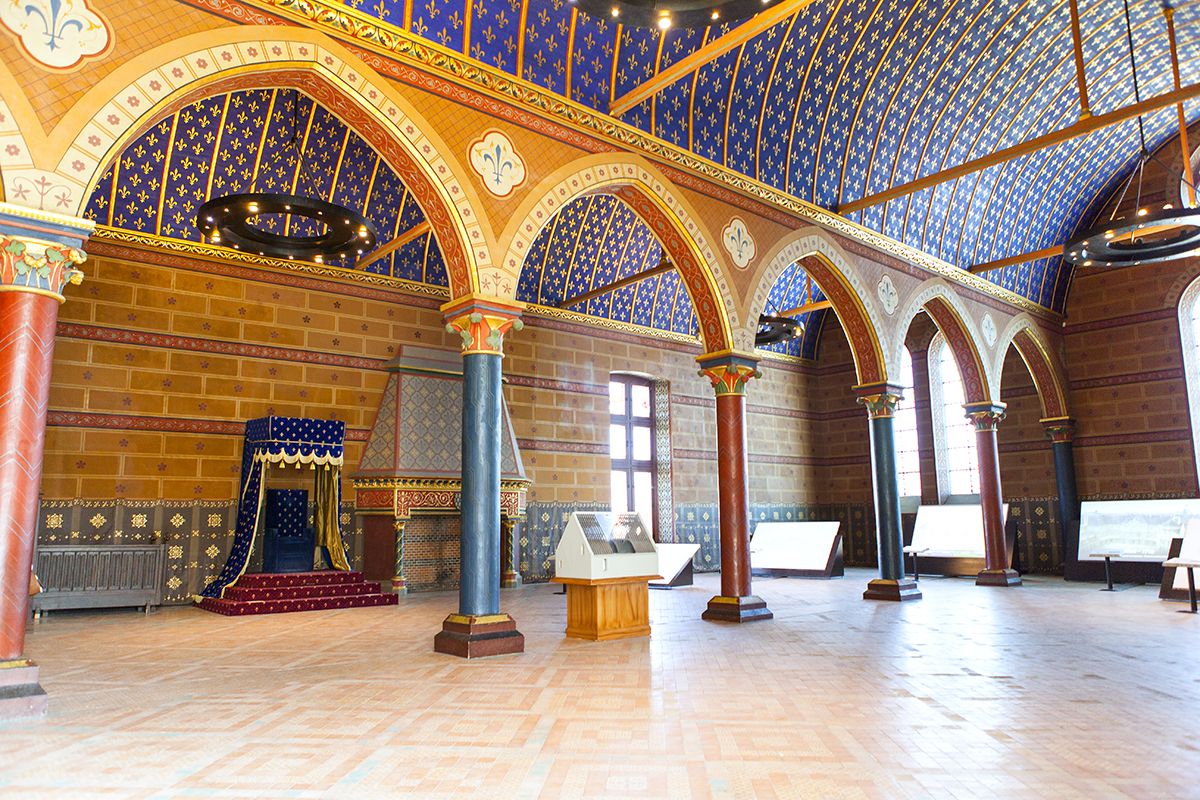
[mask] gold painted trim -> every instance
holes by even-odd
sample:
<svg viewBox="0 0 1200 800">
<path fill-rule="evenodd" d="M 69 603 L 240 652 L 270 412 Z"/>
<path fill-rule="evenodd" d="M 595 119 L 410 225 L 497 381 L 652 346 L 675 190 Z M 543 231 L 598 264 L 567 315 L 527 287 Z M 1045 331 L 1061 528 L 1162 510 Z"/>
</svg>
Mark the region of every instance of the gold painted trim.
<svg viewBox="0 0 1200 800">
<path fill-rule="evenodd" d="M 590 326 L 606 330 L 689 345 L 700 346 L 701 340 L 696 336 L 644 326 L 606 318 L 594 317 L 563 309 L 538 305 L 530 304 L 526 312 L 526 317 L 538 317 Z"/>
<path fill-rule="evenodd" d="M 501 623 L 512 621 L 510 616 L 505 613 L 489 615 L 465 615 L 454 613 L 450 613 L 445 620 L 447 622 L 465 625 L 479 625 Z"/>
<path fill-rule="evenodd" d="M 470 90 L 526 109 L 572 129 L 640 151 L 656 159 L 842 235 L 977 292 L 999 300 L 1017 308 L 1058 320 L 1062 315 L 940 259 L 878 233 L 848 219 L 716 163 L 540 87 L 407 32 L 390 23 L 380 21 L 363 12 L 328 0 L 244 0 L 246 4 L 320 29 L 328 35 L 436 75 Z"/>
<path fill-rule="evenodd" d="M 92 220 L 13 204 L 5 202 L 0 202 L 0 214 L 17 218 L 52 224 L 67 228 L 72 228 L 82 233 L 89 234 L 96 228 L 96 223 Z"/>
</svg>

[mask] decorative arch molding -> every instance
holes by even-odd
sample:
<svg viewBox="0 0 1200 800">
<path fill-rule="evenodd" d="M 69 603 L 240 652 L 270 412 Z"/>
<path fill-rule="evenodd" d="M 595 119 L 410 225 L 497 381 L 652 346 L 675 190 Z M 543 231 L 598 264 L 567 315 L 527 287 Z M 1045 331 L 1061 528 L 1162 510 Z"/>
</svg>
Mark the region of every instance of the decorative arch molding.
<svg viewBox="0 0 1200 800">
<path fill-rule="evenodd" d="M 849 341 L 855 364 L 857 383 L 863 385 L 885 382 L 899 374 L 901 357 L 898 349 L 889 360 L 880 339 L 879 332 L 887 330 L 881 313 L 875 306 L 873 291 L 859 272 L 852 257 L 824 230 L 811 226 L 795 232 L 776 245 L 767 256 L 757 278 L 756 287 L 744 311 L 748 334 L 753 337 L 759 315 L 765 307 L 770 291 L 784 270 L 799 261 L 829 299 Z"/>
<path fill-rule="evenodd" d="M 944 280 L 935 278 L 918 285 L 897 314 L 894 340 L 891 349 L 894 363 L 899 363 L 900 353 L 908 327 L 922 309 L 931 317 L 953 353 L 963 381 L 967 403 L 997 402 L 999 397 L 980 353 L 983 340 L 961 300 Z"/>
<path fill-rule="evenodd" d="M 996 342 L 991 366 L 992 384 L 1000 390 L 1004 362 L 1010 345 L 1015 348 L 1032 376 L 1039 398 L 1044 418 L 1068 417 L 1067 384 L 1059 361 L 1029 315 L 1021 314 L 1010 321 Z"/>
<path fill-rule="evenodd" d="M 1177 308 L 1177 320 L 1179 325 L 1186 392 L 1188 399 L 1189 415 L 1192 433 L 1194 462 L 1200 475 L 1200 341 L 1198 341 L 1196 327 L 1193 322 L 1193 316 L 1200 313 L 1200 277 L 1194 277 L 1182 293 Z"/>
<path fill-rule="evenodd" d="M 478 271 L 491 265 L 490 239 L 482 217 L 475 210 L 481 206 L 465 170 L 411 103 L 348 51 L 316 31 L 298 28 L 244 26 L 203 32 L 155 48 L 127 62 L 91 89 L 65 116 L 56 129 L 25 157 L 29 168 L 12 175 L 6 153 L 0 148 L 0 166 L 5 169 L 6 191 L 11 197 L 13 181 L 28 172 L 30 179 L 53 183 L 61 194 L 47 210 L 77 215 L 82 210 L 104 171 L 130 141 L 164 116 L 208 95 L 249 88 L 297 88 L 328 108 L 367 141 L 403 179 L 427 217 L 444 255 L 454 296 L 478 291 Z"/>
<path fill-rule="evenodd" d="M 609 194 L 620 198 L 649 226 L 678 271 L 695 310 L 705 351 L 712 353 L 733 350 L 753 352 L 753 338 L 736 325 L 736 305 L 712 244 L 716 241 L 699 221 L 698 215 L 659 171 L 640 157 L 622 153 L 605 153 L 581 158 L 555 171 L 538 185 L 523 202 L 499 240 L 510 244 L 499 266 L 480 270 L 480 290 L 514 300 L 520 274 L 535 238 L 557 213 L 572 201 L 592 194 Z"/>
</svg>

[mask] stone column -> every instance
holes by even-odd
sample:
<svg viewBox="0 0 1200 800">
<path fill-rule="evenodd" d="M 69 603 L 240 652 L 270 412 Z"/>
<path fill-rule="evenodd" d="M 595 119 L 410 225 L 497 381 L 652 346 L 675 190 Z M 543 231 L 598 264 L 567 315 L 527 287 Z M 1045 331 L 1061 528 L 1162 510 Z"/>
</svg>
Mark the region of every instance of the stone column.
<svg viewBox="0 0 1200 800">
<path fill-rule="evenodd" d="M 398 517 L 393 520 L 395 539 L 394 548 L 394 576 L 392 580 L 392 591 L 397 594 L 407 594 L 407 587 L 405 573 L 405 530 L 408 517 Z"/>
<path fill-rule="evenodd" d="M 721 555 L 721 594 L 711 598 L 701 618 L 714 621 L 746 622 L 770 619 L 774 616 L 762 599 L 752 594 L 749 546 L 748 478 L 745 423 L 745 385 L 748 380 L 758 376 L 755 359 L 731 353 L 699 358 L 700 374 L 710 379 L 716 394 L 719 520 Z"/>
<path fill-rule="evenodd" d="M 903 537 L 894 434 L 894 415 L 898 403 L 902 398 L 902 387 L 893 384 L 881 383 L 855 387 L 859 401 L 866 406 L 869 417 L 873 490 L 878 546 L 879 577 L 870 581 L 863 595 L 864 599 L 898 601 L 921 599 L 922 595 L 917 584 L 906 576 L 903 561 Z"/>
<path fill-rule="evenodd" d="M 1011 568 L 1005 538 L 1003 508 L 997 439 L 997 425 L 1004 416 L 1005 403 L 982 402 L 966 404 L 965 410 L 975 426 L 977 441 L 977 451 L 984 536 L 985 568 L 977 576 L 977 585 L 1001 586 L 1015 586 L 1021 583 L 1020 575 Z"/>
<path fill-rule="evenodd" d="M 1067 417 L 1040 419 L 1052 444 L 1058 499 L 1059 532 L 1061 553 L 1064 564 L 1077 561 L 1078 541 L 1078 530 L 1072 531 L 1072 525 L 1080 519 L 1080 504 L 1078 496 L 1073 451 L 1074 419 Z"/>
<path fill-rule="evenodd" d="M 44 714 L 48 698 L 39 683 L 37 665 L 23 655 L 26 626 L 29 616 L 29 588 L 37 525 L 46 418 L 58 307 L 64 301 L 63 288 L 68 283 L 78 284 L 84 275 L 76 268 L 85 258 L 82 248 L 93 226 L 91 222 L 0 203 L 0 720 Z"/>
<path fill-rule="evenodd" d="M 503 337 L 510 329 L 520 331 L 523 305 L 472 295 L 442 305 L 448 332 L 460 335 L 463 354 L 462 460 L 461 521 L 461 574 L 458 612 L 449 615 L 435 638 L 434 651 L 469 658 L 523 652 L 524 638 L 509 615 L 500 611 L 500 524 L 501 370 Z"/>
<path fill-rule="evenodd" d="M 520 520 L 504 514 L 501 518 L 501 588 L 513 588 L 523 585 L 519 569 L 520 547 Z"/>
</svg>

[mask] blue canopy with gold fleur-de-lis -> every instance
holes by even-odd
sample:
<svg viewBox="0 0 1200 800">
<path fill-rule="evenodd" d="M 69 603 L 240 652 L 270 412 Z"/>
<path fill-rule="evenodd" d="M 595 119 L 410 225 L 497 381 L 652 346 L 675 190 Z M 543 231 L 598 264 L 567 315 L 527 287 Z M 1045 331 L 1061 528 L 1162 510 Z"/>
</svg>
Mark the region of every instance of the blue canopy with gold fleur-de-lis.
<svg viewBox="0 0 1200 800">
<path fill-rule="evenodd" d="M 233 547 L 220 574 L 202 589 L 201 597 L 221 597 L 225 589 L 235 584 L 245 571 L 250 559 L 258 529 L 268 467 L 272 465 L 288 468 L 308 468 L 315 471 L 315 506 L 314 519 L 317 532 L 317 542 L 327 548 L 332 565 L 337 569 L 348 570 L 345 543 L 340 530 L 339 511 L 341 503 L 340 475 L 344 460 L 345 422 L 334 420 L 271 416 L 247 421 L 243 447 L 237 523 Z"/>
</svg>

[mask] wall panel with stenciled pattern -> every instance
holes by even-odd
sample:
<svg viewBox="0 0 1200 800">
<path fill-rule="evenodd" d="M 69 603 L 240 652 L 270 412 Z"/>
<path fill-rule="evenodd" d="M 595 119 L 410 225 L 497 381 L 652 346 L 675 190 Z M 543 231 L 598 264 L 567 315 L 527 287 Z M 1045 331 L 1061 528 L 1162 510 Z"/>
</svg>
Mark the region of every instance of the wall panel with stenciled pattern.
<svg viewBox="0 0 1200 800">
<path fill-rule="evenodd" d="M 107 545 L 161 543 L 167 546 L 163 584 L 164 605 L 186 604 L 221 570 L 232 544 L 237 510 L 235 501 L 141 501 L 121 499 L 100 500 L 83 499 L 79 500 L 42 500 L 38 523 L 38 545 L 74 544 Z M 343 503 L 340 516 L 348 547 L 351 567 L 358 570 L 362 564 L 362 533 L 352 504 Z M 253 572 L 262 569 L 261 540 L 259 536 L 247 571 Z"/>
</svg>

